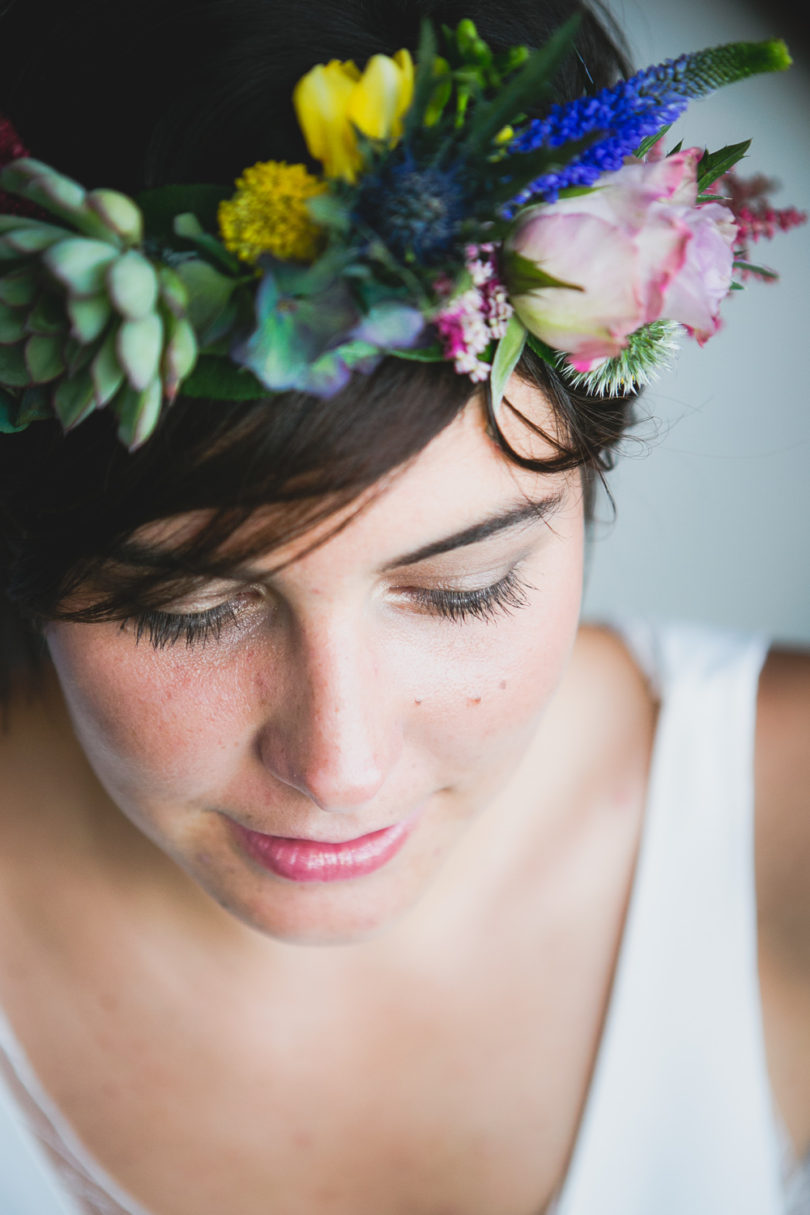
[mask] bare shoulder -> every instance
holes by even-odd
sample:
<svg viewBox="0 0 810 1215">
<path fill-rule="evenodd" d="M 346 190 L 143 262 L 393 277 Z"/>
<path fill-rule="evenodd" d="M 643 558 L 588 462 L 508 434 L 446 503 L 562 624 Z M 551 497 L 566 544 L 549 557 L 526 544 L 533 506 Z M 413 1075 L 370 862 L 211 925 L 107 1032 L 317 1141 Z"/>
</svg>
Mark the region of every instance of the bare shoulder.
<svg viewBox="0 0 810 1215">
<path fill-rule="evenodd" d="M 599 697 L 613 698 L 618 690 L 623 693 L 622 703 L 647 712 L 654 701 L 647 679 L 618 633 L 606 626 L 589 624 L 580 627 L 572 655 L 572 667 L 575 671 L 588 672 L 592 692 Z"/>
<path fill-rule="evenodd" d="M 810 652 L 776 648 L 770 652 L 763 669 L 759 688 L 755 759 L 756 791 L 756 862 L 759 958 L 764 1034 L 772 1090 L 798 1160 L 810 1149 Z"/>
<path fill-rule="evenodd" d="M 758 897 L 761 930 L 785 958 L 792 958 L 810 983 L 810 651 L 775 647 L 768 655 L 761 676 L 758 701 L 755 761 L 756 789 Z"/>
<path fill-rule="evenodd" d="M 608 627 L 589 625 L 580 628 L 574 648 L 566 685 L 576 716 L 578 737 L 589 740 L 591 752 L 619 776 L 628 763 L 634 770 L 646 771 L 652 749 L 658 706 L 647 679 L 619 635 Z"/>
</svg>

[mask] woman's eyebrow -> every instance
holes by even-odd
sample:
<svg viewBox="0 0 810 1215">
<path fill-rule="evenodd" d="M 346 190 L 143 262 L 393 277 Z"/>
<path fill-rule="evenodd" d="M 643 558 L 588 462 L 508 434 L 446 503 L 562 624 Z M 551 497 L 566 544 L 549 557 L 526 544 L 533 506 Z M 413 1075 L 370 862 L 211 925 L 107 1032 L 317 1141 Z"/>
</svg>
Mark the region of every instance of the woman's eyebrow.
<svg viewBox="0 0 810 1215">
<path fill-rule="evenodd" d="M 452 535 L 432 542 L 411 552 L 399 556 L 383 566 L 383 573 L 403 566 L 415 564 L 427 559 L 459 548 L 468 546 L 529 521 L 548 518 L 560 505 L 565 492 L 561 490 L 551 496 L 535 501 L 523 501 L 518 505 L 496 513 Z"/>
</svg>

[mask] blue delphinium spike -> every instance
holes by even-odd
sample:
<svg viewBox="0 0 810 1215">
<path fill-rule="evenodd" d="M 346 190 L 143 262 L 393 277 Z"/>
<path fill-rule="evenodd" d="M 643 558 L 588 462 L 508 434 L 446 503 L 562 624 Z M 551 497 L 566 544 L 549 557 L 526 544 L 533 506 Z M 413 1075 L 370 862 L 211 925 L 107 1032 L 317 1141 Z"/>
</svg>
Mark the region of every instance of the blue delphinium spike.
<svg viewBox="0 0 810 1215">
<path fill-rule="evenodd" d="M 556 147 L 596 132 L 604 132 L 604 137 L 593 143 L 562 170 L 542 176 L 520 192 L 503 212 L 509 218 L 527 201 L 554 201 L 563 188 L 592 186 L 603 173 L 619 169 L 626 158 L 634 153 L 643 140 L 675 121 L 692 101 L 722 86 L 762 72 L 786 69 L 791 62 L 787 48 L 781 39 L 755 43 L 735 43 L 688 54 L 642 70 L 628 80 L 563 105 L 554 106 L 546 118 L 531 121 L 513 142 L 510 152 L 529 152 L 544 147 Z"/>
</svg>

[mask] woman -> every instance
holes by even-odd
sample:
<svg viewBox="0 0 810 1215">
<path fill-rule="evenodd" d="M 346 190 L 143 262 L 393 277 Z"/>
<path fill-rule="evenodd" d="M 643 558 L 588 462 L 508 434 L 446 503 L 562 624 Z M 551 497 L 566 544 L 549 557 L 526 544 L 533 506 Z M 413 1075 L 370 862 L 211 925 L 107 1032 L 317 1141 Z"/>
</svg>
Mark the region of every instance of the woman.
<svg viewBox="0 0 810 1215">
<path fill-rule="evenodd" d="M 507 365 L 500 410 L 493 367 L 489 398 L 451 363 L 372 358 L 326 398 L 299 384 L 315 363 L 289 370 L 286 395 L 240 402 L 183 394 L 158 416 L 115 400 L 68 431 L 41 418 L 2 438 L 3 576 L 11 666 L 0 765 L 4 790 L 0 936 L 5 1210 L 10 1212 L 385 1213 L 781 1212 L 800 1209 L 798 1160 L 810 1143 L 807 1064 L 810 918 L 802 860 L 810 843 L 804 807 L 809 658 L 736 638 L 578 628 L 583 542 L 592 488 L 630 419 L 633 394 L 575 387 L 542 358 L 542 338 Z M 124 12 L 89 3 L 66 18 L 51 4 L 14 5 L 3 19 L 2 107 L 39 157 L 79 180 L 130 192 L 167 183 L 231 183 L 245 164 L 306 158 L 290 96 L 314 64 L 387 55 L 419 43 L 419 7 L 165 4 Z M 430 9 L 435 29 L 474 20 L 462 67 L 482 62 L 482 47 L 544 46 L 575 6 L 513 4 L 507 16 L 469 5 Z M 588 12 L 554 82 L 558 98 L 602 88 L 627 70 L 613 36 Z M 245 344 L 238 356 L 271 379 L 282 355 Z M 282 284 L 265 325 L 287 323 L 301 299 Z M 675 153 L 665 171 L 695 172 L 688 154 Z M 756 748 L 756 886 L 751 843 Z M 355 221 L 373 225 L 390 192 Z M 778 1135 L 792 1146 L 782 1179 Z M 285 358 L 302 335 L 287 329 Z"/>
</svg>

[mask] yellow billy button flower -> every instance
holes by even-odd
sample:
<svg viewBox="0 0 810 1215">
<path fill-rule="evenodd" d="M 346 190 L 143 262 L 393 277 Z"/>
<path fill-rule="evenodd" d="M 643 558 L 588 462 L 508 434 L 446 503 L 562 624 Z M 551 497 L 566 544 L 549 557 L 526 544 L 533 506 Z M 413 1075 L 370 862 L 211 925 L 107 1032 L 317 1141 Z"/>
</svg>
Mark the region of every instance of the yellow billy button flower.
<svg viewBox="0 0 810 1215">
<path fill-rule="evenodd" d="M 247 262 L 255 262 L 260 255 L 268 253 L 281 260 L 311 262 L 317 255 L 322 244 L 323 232 L 310 217 L 306 205 L 307 199 L 326 190 L 326 184 L 308 172 L 304 165 L 270 161 L 258 163 L 247 169 L 236 182 L 237 192 L 232 198 L 220 203 L 218 214 L 220 230 L 226 247 Z"/>
<path fill-rule="evenodd" d="M 362 158 L 357 145 L 356 129 L 371 139 L 394 142 L 402 135 L 403 120 L 413 100 L 414 66 L 410 53 L 402 48 L 393 58 L 380 54 L 370 58 L 362 74 L 353 62 L 334 60 L 325 65 L 317 65 L 297 83 L 293 95 L 295 108 L 310 154 L 322 163 L 327 177 L 354 182 L 362 165 Z"/>
</svg>

